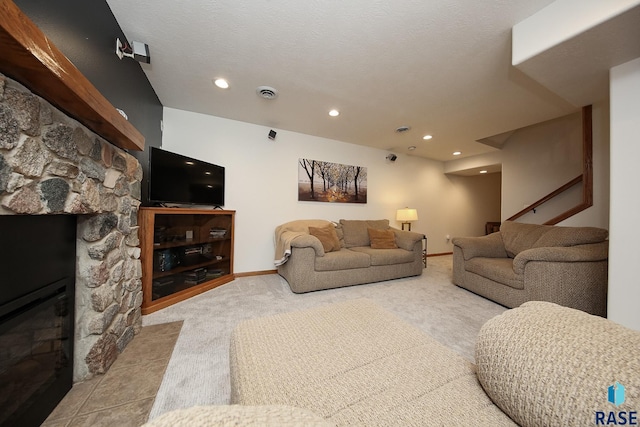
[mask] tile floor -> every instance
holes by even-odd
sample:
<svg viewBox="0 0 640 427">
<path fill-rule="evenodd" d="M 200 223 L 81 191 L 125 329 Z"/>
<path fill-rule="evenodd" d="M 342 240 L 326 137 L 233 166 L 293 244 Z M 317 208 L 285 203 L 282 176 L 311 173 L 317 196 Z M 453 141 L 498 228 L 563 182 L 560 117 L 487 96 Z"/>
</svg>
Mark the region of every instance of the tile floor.
<svg viewBox="0 0 640 427">
<path fill-rule="evenodd" d="M 108 426 L 129 427 L 140 426 L 146 422 L 182 326 L 182 321 L 143 327 L 141 331 L 124 350 L 105 375 L 97 376 L 85 382 L 77 383 L 42 425 L 42 427 L 77 427 L 88 426 L 95 427 Z"/>
</svg>

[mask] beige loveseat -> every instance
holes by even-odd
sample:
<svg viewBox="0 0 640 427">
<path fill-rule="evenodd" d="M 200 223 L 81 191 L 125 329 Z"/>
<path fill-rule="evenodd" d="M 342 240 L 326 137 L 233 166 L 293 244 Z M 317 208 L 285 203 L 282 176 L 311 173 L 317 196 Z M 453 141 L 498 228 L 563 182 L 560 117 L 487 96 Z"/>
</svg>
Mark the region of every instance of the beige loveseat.
<svg viewBox="0 0 640 427">
<path fill-rule="evenodd" d="M 153 421 L 150 426 L 208 426 L 221 425 L 290 426 L 426 426 L 579 426 L 594 425 L 599 413 L 606 420 L 610 413 L 637 411 L 640 406 L 640 332 L 625 328 L 606 319 L 547 302 L 529 302 L 489 320 L 481 329 L 476 344 L 475 365 L 371 301 L 358 299 L 301 311 L 248 320 L 240 324 L 232 333 L 230 354 L 232 406 L 198 407 L 166 414 Z M 626 388 L 625 401 L 618 406 L 608 402 L 608 389 L 617 383 Z"/>
<path fill-rule="evenodd" d="M 526 301 L 538 300 L 552 302 L 602 316 L 606 316 L 606 308 L 608 277 L 608 233 L 605 229 L 590 227 L 567 227 L 527 224 L 505 221 L 498 232 L 480 237 L 453 238 L 453 283 L 510 308 L 516 307 Z"/>
<path fill-rule="evenodd" d="M 422 245 L 423 234 L 391 228 L 388 220 L 349 220 L 341 219 L 338 224 L 323 220 L 301 220 L 289 222 L 276 228 L 276 265 L 279 274 L 287 280 L 293 292 L 300 293 L 393 279 L 423 274 Z M 317 237 L 310 233 L 310 227 L 317 229 L 329 229 L 336 233 L 337 242 L 329 248 Z M 370 239 L 370 234 L 375 231 L 390 234 L 395 247 L 375 248 Z"/>
</svg>

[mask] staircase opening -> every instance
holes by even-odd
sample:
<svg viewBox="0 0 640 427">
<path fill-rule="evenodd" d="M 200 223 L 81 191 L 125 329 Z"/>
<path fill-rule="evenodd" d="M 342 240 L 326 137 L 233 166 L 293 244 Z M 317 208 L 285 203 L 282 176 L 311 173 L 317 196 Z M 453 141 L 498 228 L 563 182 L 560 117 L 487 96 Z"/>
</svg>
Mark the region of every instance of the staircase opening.
<svg viewBox="0 0 640 427">
<path fill-rule="evenodd" d="M 582 200 L 574 206 L 546 221 L 542 224 L 549 225 L 555 225 L 580 212 L 592 206 L 593 204 L 593 155 L 592 132 L 592 106 L 590 105 L 582 108 L 582 173 L 570 181 L 562 185 L 545 196 L 508 218 L 507 220 L 514 221 L 544 204 L 560 196 L 580 183 L 582 186 Z"/>
</svg>

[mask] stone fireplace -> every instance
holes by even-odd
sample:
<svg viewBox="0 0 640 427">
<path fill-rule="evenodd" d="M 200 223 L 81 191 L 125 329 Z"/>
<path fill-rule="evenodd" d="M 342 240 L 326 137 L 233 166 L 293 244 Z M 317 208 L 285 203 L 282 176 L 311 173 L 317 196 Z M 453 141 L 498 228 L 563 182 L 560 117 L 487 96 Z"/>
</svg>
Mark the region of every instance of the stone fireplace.
<svg viewBox="0 0 640 427">
<path fill-rule="evenodd" d="M 0 215 L 73 215 L 77 218 L 74 357 L 73 380 L 77 382 L 105 372 L 141 328 L 141 267 L 137 220 L 137 214 L 140 203 L 142 169 L 136 158 L 106 141 L 17 82 L 0 74 Z"/>
</svg>

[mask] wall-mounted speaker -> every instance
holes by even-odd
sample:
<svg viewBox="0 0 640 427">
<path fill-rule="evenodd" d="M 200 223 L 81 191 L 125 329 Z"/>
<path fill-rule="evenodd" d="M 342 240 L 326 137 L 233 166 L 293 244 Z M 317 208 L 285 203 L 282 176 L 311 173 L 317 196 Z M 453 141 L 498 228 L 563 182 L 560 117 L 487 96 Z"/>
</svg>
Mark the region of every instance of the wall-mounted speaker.
<svg viewBox="0 0 640 427">
<path fill-rule="evenodd" d="M 272 130 L 270 130 L 268 136 L 269 139 L 271 140 L 275 140 L 276 134 L 277 134 L 276 131 Z"/>
</svg>

